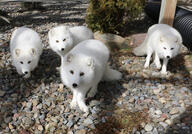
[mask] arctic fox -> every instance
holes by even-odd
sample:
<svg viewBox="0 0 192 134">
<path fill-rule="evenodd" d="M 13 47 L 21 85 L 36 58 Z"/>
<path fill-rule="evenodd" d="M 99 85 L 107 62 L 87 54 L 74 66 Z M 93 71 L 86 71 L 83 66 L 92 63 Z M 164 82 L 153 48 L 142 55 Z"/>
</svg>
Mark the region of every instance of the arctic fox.
<svg viewBox="0 0 192 134">
<path fill-rule="evenodd" d="M 42 43 L 40 37 L 37 32 L 29 28 L 24 27 L 20 27 L 14 31 L 11 37 L 10 46 L 10 50 L 12 59 L 12 63 L 14 67 L 15 66 L 17 71 L 20 75 L 24 75 L 25 78 L 29 78 L 31 74 L 31 71 L 35 69 L 38 64 L 39 59 L 42 52 Z"/>
<path fill-rule="evenodd" d="M 91 30 L 84 26 L 79 26 L 71 27 L 67 26 L 62 25 L 55 27 L 51 29 L 48 33 L 49 42 L 51 49 L 57 53 L 58 55 L 63 56 L 69 51 L 76 45 L 82 41 L 89 39 L 93 39 L 93 34 Z"/>
<path fill-rule="evenodd" d="M 147 35 L 143 43 L 139 46 L 134 49 L 133 52 L 136 56 L 142 56 L 147 55 L 146 60 L 144 67 L 146 68 L 149 67 L 150 61 L 150 59 L 153 53 L 154 53 L 155 59 L 154 57 L 154 62 L 159 70 L 161 67 L 160 59 L 163 59 L 163 63 L 161 71 L 162 74 L 167 74 L 167 68 L 168 60 L 176 56 L 179 52 L 182 42 L 182 38 L 180 34 L 177 30 L 173 28 L 168 25 L 164 24 L 156 24 L 152 26 L 148 29 Z"/>
<path fill-rule="evenodd" d="M 70 103 L 71 108 L 73 108 L 78 105 L 81 110 L 85 112 L 88 112 L 88 108 L 85 103 L 85 96 L 92 97 L 96 94 L 97 90 L 97 86 L 100 81 L 103 80 L 117 80 L 121 79 L 122 75 L 121 73 L 117 71 L 112 69 L 108 66 L 107 62 L 109 58 L 109 51 L 107 47 L 101 42 L 97 40 L 92 39 L 83 41 L 77 45 L 68 53 L 62 58 L 62 62 L 60 72 L 61 78 L 63 83 L 72 90 L 73 94 L 73 98 L 71 104 Z"/>
</svg>

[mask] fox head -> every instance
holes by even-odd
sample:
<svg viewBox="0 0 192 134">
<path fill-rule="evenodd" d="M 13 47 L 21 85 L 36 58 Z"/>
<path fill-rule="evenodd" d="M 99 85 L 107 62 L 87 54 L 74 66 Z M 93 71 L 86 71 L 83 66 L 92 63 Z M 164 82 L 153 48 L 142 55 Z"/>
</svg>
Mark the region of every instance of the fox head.
<svg viewBox="0 0 192 134">
<path fill-rule="evenodd" d="M 90 57 L 85 56 L 81 55 L 67 54 L 62 60 L 61 73 L 61 77 L 64 84 L 68 87 L 72 89 L 76 89 L 86 87 L 91 83 L 92 83 L 95 77 L 95 64 L 94 60 Z"/>
<path fill-rule="evenodd" d="M 19 74 L 21 74 L 25 76 L 26 77 L 30 77 L 31 71 L 37 66 L 38 62 L 38 58 L 36 50 L 33 48 L 32 48 L 28 50 L 23 50 L 18 48 L 14 50 L 13 55 L 13 63 L 15 66 Z"/>
<path fill-rule="evenodd" d="M 182 38 L 180 38 L 173 36 L 165 36 L 167 37 L 163 36 L 160 36 L 159 41 L 160 44 L 159 47 L 161 54 L 163 57 L 164 58 L 170 59 L 176 56 L 179 52 L 179 50 L 181 46 L 182 42 Z"/>
<path fill-rule="evenodd" d="M 65 55 L 73 46 L 73 40 L 70 32 L 69 27 L 65 26 L 61 26 L 63 25 L 56 27 L 52 29 L 48 32 L 49 40 L 50 45 L 52 49 L 60 55 Z"/>
</svg>

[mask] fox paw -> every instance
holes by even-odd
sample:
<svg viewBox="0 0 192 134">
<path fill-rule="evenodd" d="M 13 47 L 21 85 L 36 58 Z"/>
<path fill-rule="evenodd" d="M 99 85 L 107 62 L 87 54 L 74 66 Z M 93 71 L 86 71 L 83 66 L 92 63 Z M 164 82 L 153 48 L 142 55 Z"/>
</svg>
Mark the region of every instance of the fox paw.
<svg viewBox="0 0 192 134">
<path fill-rule="evenodd" d="M 89 98 L 90 96 L 90 98 L 95 96 L 97 91 L 92 89 L 88 92 L 87 97 Z"/>
<path fill-rule="evenodd" d="M 160 64 L 156 64 L 157 69 L 160 69 L 161 67 L 161 65 Z"/>
<path fill-rule="evenodd" d="M 161 71 L 162 76 L 163 75 L 167 75 L 168 74 L 167 71 Z"/>
<path fill-rule="evenodd" d="M 85 105 L 79 105 L 80 110 L 86 113 L 90 112 L 89 111 L 88 107 Z"/>
<path fill-rule="evenodd" d="M 144 68 L 148 68 L 149 66 L 149 64 L 145 64 L 144 67 Z"/>
<path fill-rule="evenodd" d="M 70 104 L 70 106 L 73 110 L 77 105 L 76 101 L 72 101 Z"/>
</svg>

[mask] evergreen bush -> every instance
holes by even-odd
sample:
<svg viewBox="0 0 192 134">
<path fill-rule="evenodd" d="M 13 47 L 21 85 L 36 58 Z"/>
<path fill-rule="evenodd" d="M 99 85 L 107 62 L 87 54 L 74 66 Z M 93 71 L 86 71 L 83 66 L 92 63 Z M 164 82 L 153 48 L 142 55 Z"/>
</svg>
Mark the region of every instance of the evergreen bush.
<svg viewBox="0 0 192 134">
<path fill-rule="evenodd" d="M 143 9 L 145 2 L 145 0 L 90 0 L 89 2 L 89 6 L 86 12 L 86 23 L 87 23 L 89 28 L 90 28 L 94 31 L 107 32 L 114 33 L 118 33 L 119 29 L 122 28 L 126 21 L 125 20 L 133 21 L 131 20 L 133 20 L 140 15 Z"/>
</svg>

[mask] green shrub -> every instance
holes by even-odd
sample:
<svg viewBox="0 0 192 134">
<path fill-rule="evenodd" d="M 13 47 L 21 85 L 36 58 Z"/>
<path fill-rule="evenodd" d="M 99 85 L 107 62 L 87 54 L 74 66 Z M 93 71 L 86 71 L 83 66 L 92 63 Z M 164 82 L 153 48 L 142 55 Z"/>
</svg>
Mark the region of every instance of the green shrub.
<svg viewBox="0 0 192 134">
<path fill-rule="evenodd" d="M 140 15 L 142 11 L 144 6 L 145 0 L 90 0 L 89 2 L 89 6 L 86 12 L 86 23 L 87 23 L 89 28 L 90 28 L 94 31 L 108 32 L 113 33 L 118 33 L 119 29 L 122 28 L 126 21 L 127 20 L 131 21 L 133 20 Z"/>
</svg>

